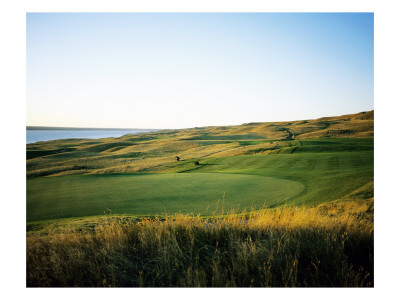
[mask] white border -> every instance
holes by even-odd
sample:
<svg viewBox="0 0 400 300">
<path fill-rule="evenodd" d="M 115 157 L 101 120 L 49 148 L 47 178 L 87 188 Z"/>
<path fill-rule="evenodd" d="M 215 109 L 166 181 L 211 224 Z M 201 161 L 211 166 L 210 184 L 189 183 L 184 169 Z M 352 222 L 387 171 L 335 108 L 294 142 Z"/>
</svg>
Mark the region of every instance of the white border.
<svg viewBox="0 0 400 300">
<path fill-rule="evenodd" d="M 166 1 L 158 0 L 140 1 L 95 1 L 75 0 L 65 1 L 33 0 L 15 1 L 7 0 L 0 4 L 0 25 L 2 45 L 0 48 L 1 114 L 2 135 L 1 140 L 1 159 L 2 207 L 1 230 L 2 236 L 1 257 L 1 276 L 0 283 L 2 296 L 45 299 L 56 298 L 68 299 L 72 297 L 85 298 L 89 296 L 106 299 L 122 296 L 139 297 L 172 297 L 202 299 L 206 296 L 246 298 L 250 296 L 296 298 L 337 299 L 337 297 L 369 299 L 397 294 L 397 274 L 399 270 L 397 231 L 399 227 L 397 221 L 400 212 L 398 193 L 395 189 L 397 183 L 399 162 L 398 153 L 397 129 L 399 92 L 399 43 L 398 34 L 399 24 L 398 11 L 394 5 L 395 1 L 353 1 L 349 0 L 323 1 L 225 1 L 210 0 L 196 1 Z M 375 133 L 376 137 L 375 160 L 375 207 L 376 249 L 375 260 L 376 264 L 375 289 L 170 289 L 25 289 L 25 113 L 25 12 L 260 12 L 375 12 Z"/>
</svg>

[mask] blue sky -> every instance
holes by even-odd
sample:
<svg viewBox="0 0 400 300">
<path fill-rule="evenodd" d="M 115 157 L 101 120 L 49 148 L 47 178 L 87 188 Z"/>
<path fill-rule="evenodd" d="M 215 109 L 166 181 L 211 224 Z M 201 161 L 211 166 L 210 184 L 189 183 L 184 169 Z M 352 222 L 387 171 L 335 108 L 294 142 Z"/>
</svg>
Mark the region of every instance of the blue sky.
<svg viewBox="0 0 400 300">
<path fill-rule="evenodd" d="M 157 128 L 182 128 L 211 125 L 232 125 L 250 122 L 297 120 L 354 113 L 373 109 L 373 84 L 374 30 L 372 13 L 212 13 L 208 14 L 192 13 L 27 13 L 27 125 L 47 126 Z"/>
</svg>

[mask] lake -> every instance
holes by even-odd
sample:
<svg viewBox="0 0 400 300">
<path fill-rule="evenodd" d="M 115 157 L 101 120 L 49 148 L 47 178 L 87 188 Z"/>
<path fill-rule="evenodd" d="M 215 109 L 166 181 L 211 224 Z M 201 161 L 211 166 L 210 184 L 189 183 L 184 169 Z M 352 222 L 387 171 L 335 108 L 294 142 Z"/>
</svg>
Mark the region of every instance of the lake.
<svg viewBox="0 0 400 300">
<path fill-rule="evenodd" d="M 56 129 L 48 130 L 31 130 L 27 129 L 26 132 L 26 144 L 34 143 L 40 141 L 45 141 L 61 139 L 76 138 L 87 138 L 94 139 L 112 137 L 119 137 L 128 134 L 132 134 L 144 132 L 150 132 L 156 130 L 136 129 L 131 130 L 127 129 L 122 130 L 102 129 L 97 130 L 95 129 L 86 130 L 82 129 L 76 130 L 54 130 Z"/>
</svg>

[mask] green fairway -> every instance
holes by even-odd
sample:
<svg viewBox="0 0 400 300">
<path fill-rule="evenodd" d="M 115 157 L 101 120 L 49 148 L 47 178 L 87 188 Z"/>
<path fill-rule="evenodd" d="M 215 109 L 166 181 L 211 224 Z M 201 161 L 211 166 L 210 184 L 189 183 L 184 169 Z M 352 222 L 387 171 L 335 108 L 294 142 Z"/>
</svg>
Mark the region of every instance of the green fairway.
<svg viewBox="0 0 400 300">
<path fill-rule="evenodd" d="M 108 214 L 125 214 L 138 216 L 180 212 L 206 215 L 210 215 L 216 210 L 218 201 L 220 210 L 225 193 L 224 210 L 232 208 L 244 209 L 257 208 L 265 204 L 271 207 L 284 203 L 313 204 L 339 199 L 362 187 L 373 182 L 373 151 L 351 151 L 351 152 L 303 153 L 268 155 L 250 155 L 204 159 L 201 165 L 195 167 L 189 162 L 182 162 L 179 166 L 178 173 L 138 175 L 90 175 L 37 178 L 27 179 L 27 220 L 31 221 L 69 217 L 78 217 Z"/>
<path fill-rule="evenodd" d="M 288 203 L 305 204 L 318 204 L 324 202 L 336 200 L 349 194 L 355 190 L 373 182 L 373 151 L 356 151 L 352 152 L 339 152 L 303 153 L 268 155 L 255 155 L 215 158 L 206 159 L 203 167 L 190 172 L 217 172 L 260 175 L 276 178 L 283 178 L 302 183 L 305 187 L 302 192 L 291 198 Z M 373 185 L 368 192 L 373 192 Z"/>
<path fill-rule="evenodd" d="M 233 174 L 203 173 L 182 173 L 178 174 L 140 175 L 110 175 L 88 176 L 75 176 L 31 179 L 27 181 L 27 220 L 31 221 L 57 218 L 90 216 L 108 214 L 149 215 L 178 212 L 211 215 L 218 207 L 220 212 L 223 204 L 225 209 L 259 207 L 265 204 L 270 205 L 275 205 L 288 200 L 302 191 L 304 187 L 300 182 L 262 176 Z"/>
<path fill-rule="evenodd" d="M 74 139 L 43 142 L 27 145 L 27 222 L 64 218 L 109 215 L 149 216 L 179 213 L 212 216 L 216 209 L 221 212 L 222 202 L 225 211 L 233 208 L 239 211 L 259 208 L 265 204 L 269 207 L 276 207 L 285 203 L 299 205 L 317 205 L 324 202 L 350 199 L 355 196 L 362 199 L 373 197 L 374 155 L 374 139 L 370 136 L 373 120 L 364 120 L 365 113 L 322 122 L 317 121 L 269 124 L 245 124 L 240 126 L 200 128 L 158 132 L 96 140 Z M 298 139 L 301 134 L 318 138 Z M 350 132 L 357 137 L 345 137 Z M 175 156 L 182 158 L 177 161 Z"/>
</svg>

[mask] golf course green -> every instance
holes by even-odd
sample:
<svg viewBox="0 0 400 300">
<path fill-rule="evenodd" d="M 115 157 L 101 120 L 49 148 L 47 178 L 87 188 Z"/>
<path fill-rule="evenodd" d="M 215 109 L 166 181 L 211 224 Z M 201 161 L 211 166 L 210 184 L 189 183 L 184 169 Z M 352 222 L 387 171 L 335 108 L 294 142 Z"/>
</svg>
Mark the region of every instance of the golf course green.
<svg viewBox="0 0 400 300">
<path fill-rule="evenodd" d="M 265 204 L 274 205 L 284 202 L 302 191 L 304 186 L 299 182 L 282 179 L 253 175 L 206 173 L 182 173 L 178 174 L 128 175 L 76 176 L 45 178 L 28 180 L 28 221 L 68 217 L 76 217 L 109 214 L 146 215 L 180 213 L 199 213 L 203 215 L 211 214 L 217 210 L 234 208 L 258 208 Z"/>
<path fill-rule="evenodd" d="M 373 196 L 374 160 L 373 111 L 358 114 L 304 121 L 268 123 L 251 123 L 234 126 L 194 128 L 177 130 L 168 130 L 123 136 L 118 138 L 86 139 L 67 139 L 27 144 L 27 195 L 27 222 L 48 221 L 55 219 L 118 215 L 137 217 L 181 213 L 210 217 L 222 210 L 247 211 L 265 206 L 273 208 L 286 204 L 313 206 L 332 201 L 350 199 L 355 195 L 359 198 L 368 199 Z"/>
<path fill-rule="evenodd" d="M 212 157 L 203 159 L 200 165 L 196 166 L 190 161 L 181 161 L 175 173 L 77 175 L 31 178 L 27 179 L 27 222 L 63 218 L 108 215 L 150 216 L 179 213 L 210 216 L 219 209 L 229 210 L 233 208 L 240 211 L 260 208 L 264 205 L 272 207 L 286 203 L 291 204 L 308 204 L 312 205 L 341 198 L 363 187 L 369 186 L 365 193 L 371 193 L 373 174 L 373 153 L 370 149 L 351 151 L 326 151 L 315 146 L 315 151 L 301 151 L 290 154 L 248 155 L 225 157 Z"/>
</svg>

